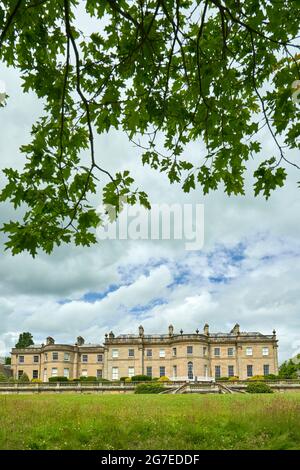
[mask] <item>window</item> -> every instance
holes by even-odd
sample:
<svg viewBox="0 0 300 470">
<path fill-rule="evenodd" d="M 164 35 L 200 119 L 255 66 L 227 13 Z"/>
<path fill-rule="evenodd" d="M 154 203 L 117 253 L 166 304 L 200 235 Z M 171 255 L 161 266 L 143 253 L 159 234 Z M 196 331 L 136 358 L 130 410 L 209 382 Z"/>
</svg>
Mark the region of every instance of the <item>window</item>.
<svg viewBox="0 0 300 470">
<path fill-rule="evenodd" d="M 101 379 L 103 376 L 103 374 L 102 369 L 98 369 L 97 372 L 97 379 Z"/>
<path fill-rule="evenodd" d="M 64 353 L 64 361 L 66 362 L 70 361 L 70 354 L 68 353 Z"/>
<path fill-rule="evenodd" d="M 152 349 L 147 349 L 146 352 L 146 356 L 148 357 L 152 357 Z"/>
<path fill-rule="evenodd" d="M 152 377 L 152 367 L 150 366 L 146 368 L 146 374 L 148 377 Z"/>
<path fill-rule="evenodd" d="M 204 368 L 204 376 L 207 377 L 208 377 L 208 367 L 205 363 Z"/>
<path fill-rule="evenodd" d="M 129 349 L 128 352 L 128 357 L 134 357 L 135 356 L 135 352 L 134 349 Z"/>
<path fill-rule="evenodd" d="M 203 347 L 203 356 L 206 356 L 207 352 L 207 347 Z"/>
<path fill-rule="evenodd" d="M 23 374 L 23 370 L 19 370 L 18 373 L 18 379 L 20 379 Z"/>
<path fill-rule="evenodd" d="M 128 367 L 128 377 L 130 377 L 130 378 L 134 376 L 135 375 L 135 371 L 134 367 Z"/>
<path fill-rule="evenodd" d="M 64 368 L 64 377 L 69 378 L 69 368 Z"/>
<path fill-rule="evenodd" d="M 58 369 L 56 368 L 52 368 L 51 375 L 53 377 L 57 377 L 58 373 Z"/>
<path fill-rule="evenodd" d="M 82 369 L 81 374 L 82 377 L 87 377 L 88 376 L 88 372 L 87 369 Z"/>
<path fill-rule="evenodd" d="M 187 354 L 191 355 L 192 353 L 193 355 L 193 346 L 187 346 Z"/>
<path fill-rule="evenodd" d="M 221 377 L 221 366 L 217 365 L 216 367 L 215 365 L 215 378 L 217 379 Z"/>
<path fill-rule="evenodd" d="M 118 367 L 113 367 L 112 370 L 112 380 L 118 380 L 119 376 Z"/>
<path fill-rule="evenodd" d="M 98 354 L 97 357 L 97 362 L 103 362 L 103 354 Z"/>
<path fill-rule="evenodd" d="M 218 347 L 214 348 L 214 356 L 220 356 L 220 349 L 221 348 Z"/>
<path fill-rule="evenodd" d="M 176 378 L 177 376 L 177 365 L 173 365 L 173 378 Z"/>
<path fill-rule="evenodd" d="M 165 356 L 165 350 L 164 349 L 160 349 L 159 356 L 160 358 L 164 358 Z"/>
<path fill-rule="evenodd" d="M 265 376 L 270 374 L 270 368 L 269 364 L 264 364 L 263 367 L 263 375 Z"/>
<path fill-rule="evenodd" d="M 24 363 L 25 361 L 24 360 L 24 356 L 19 356 L 19 363 Z"/>
<path fill-rule="evenodd" d="M 234 355 L 234 349 L 233 347 L 229 347 L 227 350 L 227 353 L 229 357 L 235 356 Z"/>
<path fill-rule="evenodd" d="M 82 354 L 81 356 L 81 360 L 83 363 L 87 363 L 88 361 L 88 355 L 86 354 Z"/>
<path fill-rule="evenodd" d="M 253 351 L 252 347 L 247 347 L 246 350 L 246 356 L 252 356 L 253 355 Z"/>
<path fill-rule="evenodd" d="M 54 361 L 58 360 L 58 352 L 53 352 L 52 355 L 52 360 Z"/>
<path fill-rule="evenodd" d="M 173 357 L 177 356 L 177 348 L 175 347 L 174 346 L 172 351 L 173 351 L 172 355 L 173 353 Z"/>
<path fill-rule="evenodd" d="M 251 365 L 247 365 L 247 377 L 252 377 L 253 375 L 253 366 Z"/>
<path fill-rule="evenodd" d="M 234 367 L 233 365 L 229 365 L 228 368 L 228 377 L 233 377 L 234 375 Z"/>
<path fill-rule="evenodd" d="M 34 363 L 38 363 L 39 361 L 39 356 L 38 355 L 34 355 L 33 357 L 33 361 Z"/>
<path fill-rule="evenodd" d="M 38 379 L 39 376 L 38 371 L 39 370 L 33 370 L 32 378 L 34 379 Z"/>
<path fill-rule="evenodd" d="M 191 380 L 193 379 L 193 364 L 192 362 L 188 362 L 188 379 Z"/>
<path fill-rule="evenodd" d="M 159 371 L 160 378 L 161 377 L 165 376 L 165 366 L 160 366 Z"/>
<path fill-rule="evenodd" d="M 269 348 L 267 347 L 263 347 L 262 350 L 262 355 L 264 356 L 268 356 L 269 354 Z"/>
<path fill-rule="evenodd" d="M 119 354 L 119 353 L 118 349 L 112 349 L 112 358 L 118 358 Z"/>
</svg>

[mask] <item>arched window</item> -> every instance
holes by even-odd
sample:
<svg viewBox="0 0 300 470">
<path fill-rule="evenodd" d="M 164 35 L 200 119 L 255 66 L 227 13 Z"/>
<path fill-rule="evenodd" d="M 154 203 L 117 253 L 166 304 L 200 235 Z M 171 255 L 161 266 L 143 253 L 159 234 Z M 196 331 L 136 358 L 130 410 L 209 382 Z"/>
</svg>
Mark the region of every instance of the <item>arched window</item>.
<svg viewBox="0 0 300 470">
<path fill-rule="evenodd" d="M 193 362 L 188 362 L 188 379 L 192 380 L 193 378 Z"/>
</svg>

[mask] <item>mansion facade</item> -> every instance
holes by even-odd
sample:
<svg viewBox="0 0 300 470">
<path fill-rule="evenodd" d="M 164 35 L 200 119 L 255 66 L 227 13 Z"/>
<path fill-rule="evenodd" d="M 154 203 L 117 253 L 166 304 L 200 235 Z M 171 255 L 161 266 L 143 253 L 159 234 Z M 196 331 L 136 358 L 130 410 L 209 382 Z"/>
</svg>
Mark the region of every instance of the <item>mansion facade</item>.
<svg viewBox="0 0 300 470">
<path fill-rule="evenodd" d="M 70 379 L 76 379 L 82 376 L 92 376 L 112 380 L 118 380 L 122 377 L 132 377 L 136 375 L 147 375 L 153 377 L 167 376 L 172 380 L 209 380 L 213 378 L 236 376 L 243 380 L 256 375 L 278 374 L 278 342 L 275 329 L 271 335 L 266 335 L 256 332 L 241 332 L 238 324 L 228 333 L 210 333 L 207 323 L 201 333 L 197 328 L 195 333 L 185 334 L 182 330 L 178 333 L 174 332 L 174 328 L 170 324 L 167 334 L 157 335 L 146 335 L 141 325 L 137 334 L 131 334 L 115 336 L 113 332 L 105 335 L 104 344 L 87 344 L 81 336 L 74 345 L 56 344 L 53 338 L 48 337 L 45 344 L 33 345 L 23 349 L 13 348 L 11 354 L 11 365 L 14 377 L 18 378 L 25 372 L 30 379 L 39 379 L 46 383 L 50 377 L 64 376 Z"/>
</svg>

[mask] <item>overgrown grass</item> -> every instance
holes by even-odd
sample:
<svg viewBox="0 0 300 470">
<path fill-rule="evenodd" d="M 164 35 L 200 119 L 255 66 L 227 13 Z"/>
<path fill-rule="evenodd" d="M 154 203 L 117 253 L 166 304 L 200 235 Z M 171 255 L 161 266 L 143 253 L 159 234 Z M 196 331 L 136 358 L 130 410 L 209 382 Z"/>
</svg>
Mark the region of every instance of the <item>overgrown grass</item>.
<svg viewBox="0 0 300 470">
<path fill-rule="evenodd" d="M 204 395 L 34 395 L 27 396 L 15 395 L 0 396 L 0 449 L 7 449 L 200 449 L 300 449 L 300 395 L 290 393 L 285 395 L 218 395 L 214 396 Z"/>
</svg>

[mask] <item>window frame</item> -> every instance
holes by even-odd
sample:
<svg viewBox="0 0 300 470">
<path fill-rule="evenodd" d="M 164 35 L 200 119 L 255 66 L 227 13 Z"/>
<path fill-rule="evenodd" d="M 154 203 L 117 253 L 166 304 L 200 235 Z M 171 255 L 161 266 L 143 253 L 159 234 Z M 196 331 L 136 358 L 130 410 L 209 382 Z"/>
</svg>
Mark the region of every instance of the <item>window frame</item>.
<svg viewBox="0 0 300 470">
<path fill-rule="evenodd" d="M 88 354 L 81 354 L 81 363 L 86 363 L 84 364 L 88 363 Z M 86 360 L 84 359 L 85 357 L 86 359 Z"/>
<path fill-rule="evenodd" d="M 134 358 L 135 356 L 135 349 L 133 348 L 129 348 L 128 351 L 128 358 Z M 131 354 L 132 353 L 134 354 Z"/>
</svg>

